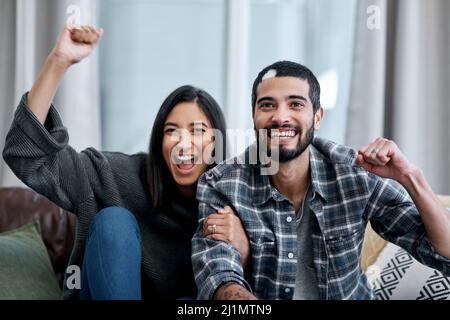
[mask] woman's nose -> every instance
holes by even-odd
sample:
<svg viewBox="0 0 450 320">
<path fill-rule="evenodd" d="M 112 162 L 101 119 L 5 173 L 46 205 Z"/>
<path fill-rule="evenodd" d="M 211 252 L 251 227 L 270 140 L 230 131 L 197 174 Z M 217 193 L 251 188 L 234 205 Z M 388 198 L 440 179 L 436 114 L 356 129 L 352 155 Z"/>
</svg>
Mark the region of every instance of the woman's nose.
<svg viewBox="0 0 450 320">
<path fill-rule="evenodd" d="M 192 138 L 189 132 L 182 132 L 179 137 L 179 141 L 177 144 L 177 148 L 182 149 L 180 150 L 185 150 L 189 149 L 190 150 L 192 142 Z"/>
</svg>

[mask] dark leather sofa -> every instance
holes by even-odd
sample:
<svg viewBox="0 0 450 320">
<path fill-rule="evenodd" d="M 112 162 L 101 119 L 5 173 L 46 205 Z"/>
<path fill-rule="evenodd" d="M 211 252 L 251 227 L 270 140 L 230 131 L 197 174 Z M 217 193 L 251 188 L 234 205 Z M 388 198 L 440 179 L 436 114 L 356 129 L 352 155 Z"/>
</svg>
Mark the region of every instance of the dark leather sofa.
<svg viewBox="0 0 450 320">
<path fill-rule="evenodd" d="M 76 216 L 60 208 L 51 202 L 46 198 L 27 188 L 0 188 L 0 233 L 18 228 L 28 223 L 39 222 L 43 241 L 46 247 L 56 276 L 61 286 L 74 241 L 76 221 Z"/>
</svg>

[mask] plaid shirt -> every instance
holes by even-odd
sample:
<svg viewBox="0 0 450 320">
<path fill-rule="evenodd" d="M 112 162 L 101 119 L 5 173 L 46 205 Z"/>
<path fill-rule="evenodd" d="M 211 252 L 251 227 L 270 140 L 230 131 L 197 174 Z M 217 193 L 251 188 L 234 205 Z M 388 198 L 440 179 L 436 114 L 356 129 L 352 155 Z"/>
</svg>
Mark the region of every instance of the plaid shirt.
<svg viewBox="0 0 450 320">
<path fill-rule="evenodd" d="M 197 195 L 199 202 L 199 227 L 192 240 L 192 261 L 199 299 L 212 299 L 216 289 L 223 283 L 232 281 L 243 285 L 259 299 L 292 299 L 294 293 L 297 264 L 297 230 L 295 224 L 295 211 L 292 203 L 272 186 L 268 176 L 260 175 L 258 165 L 227 164 L 223 163 L 204 174 L 199 181 Z M 309 204 L 313 215 L 312 246 L 320 299 L 374 299 L 375 297 L 361 268 L 361 253 L 366 225 L 369 220 L 373 229 L 385 239 L 402 247 L 422 263 L 440 270 L 450 276 L 450 261 L 436 253 L 428 240 L 417 209 L 404 189 L 395 181 L 378 177 L 355 165 L 356 152 L 351 149 L 317 137 L 309 148 L 312 195 Z M 232 206 L 241 219 L 247 232 L 251 247 L 251 255 L 245 274 L 241 265 L 239 252 L 227 242 L 210 240 L 202 235 L 202 224 L 205 217 L 228 204 Z"/>
</svg>

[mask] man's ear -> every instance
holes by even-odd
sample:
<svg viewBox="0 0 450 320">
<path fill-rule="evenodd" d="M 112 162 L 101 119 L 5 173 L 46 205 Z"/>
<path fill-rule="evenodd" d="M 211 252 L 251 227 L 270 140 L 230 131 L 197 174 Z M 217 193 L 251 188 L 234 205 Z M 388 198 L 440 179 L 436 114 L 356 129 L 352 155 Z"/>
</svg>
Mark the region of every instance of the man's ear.
<svg viewBox="0 0 450 320">
<path fill-rule="evenodd" d="M 324 114 L 324 110 L 322 106 L 321 105 L 314 115 L 314 128 L 315 130 L 319 130 L 320 128 L 320 124 L 323 118 Z"/>
</svg>

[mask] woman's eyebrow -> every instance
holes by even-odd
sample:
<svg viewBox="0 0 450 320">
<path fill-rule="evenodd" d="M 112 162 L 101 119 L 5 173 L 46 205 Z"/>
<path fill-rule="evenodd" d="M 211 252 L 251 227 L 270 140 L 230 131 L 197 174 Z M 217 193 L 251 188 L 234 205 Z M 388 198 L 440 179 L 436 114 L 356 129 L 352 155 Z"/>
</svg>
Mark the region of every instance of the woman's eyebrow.
<svg viewBox="0 0 450 320">
<path fill-rule="evenodd" d="M 209 127 L 207 124 L 202 121 L 195 121 L 190 124 L 191 128 L 192 126 L 201 125 L 207 128 Z"/>
<path fill-rule="evenodd" d="M 166 126 L 171 126 L 178 127 L 178 124 L 173 122 L 167 122 L 163 125 Z"/>
</svg>

